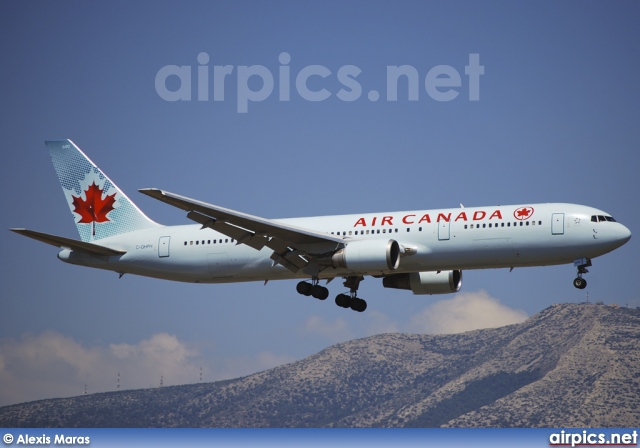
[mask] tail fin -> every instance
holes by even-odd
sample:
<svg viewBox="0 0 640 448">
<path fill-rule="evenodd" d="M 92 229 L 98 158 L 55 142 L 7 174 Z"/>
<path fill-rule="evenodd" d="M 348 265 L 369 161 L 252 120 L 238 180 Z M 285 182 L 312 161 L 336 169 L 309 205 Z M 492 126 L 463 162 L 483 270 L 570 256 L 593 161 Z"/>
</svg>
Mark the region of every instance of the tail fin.
<svg viewBox="0 0 640 448">
<path fill-rule="evenodd" d="M 46 141 L 46 143 L 66 199 L 71 211 L 82 241 L 88 242 L 132 231 L 160 226 L 150 219 L 72 142 L 68 140 Z"/>
</svg>

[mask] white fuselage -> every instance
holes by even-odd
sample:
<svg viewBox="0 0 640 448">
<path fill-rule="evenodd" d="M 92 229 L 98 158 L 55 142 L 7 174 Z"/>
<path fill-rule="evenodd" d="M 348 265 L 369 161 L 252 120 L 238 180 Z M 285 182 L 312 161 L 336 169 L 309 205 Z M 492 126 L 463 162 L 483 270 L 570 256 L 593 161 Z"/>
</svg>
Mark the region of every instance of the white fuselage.
<svg viewBox="0 0 640 448">
<path fill-rule="evenodd" d="M 354 275 L 384 275 L 413 272 L 537 266 L 565 264 L 581 258 L 593 258 L 612 251 L 630 239 L 630 232 L 625 226 L 612 220 L 605 212 L 589 207 L 571 204 L 542 204 L 482 207 L 283 219 L 274 221 L 342 237 L 347 245 L 350 241 L 381 239 L 397 241 L 404 249 L 398 269 L 355 273 L 343 268 L 325 267 L 317 277 L 326 279 Z M 99 240 L 94 243 L 127 252 L 116 256 L 95 256 L 64 249 L 58 257 L 65 262 L 115 271 L 171 280 L 201 283 L 217 283 L 302 278 L 311 276 L 301 271 L 295 273 L 271 260 L 272 250 L 266 247 L 261 250 L 253 249 L 211 229 L 197 225 L 167 226 L 135 231 Z M 598 222 L 598 216 L 610 218 Z"/>
</svg>

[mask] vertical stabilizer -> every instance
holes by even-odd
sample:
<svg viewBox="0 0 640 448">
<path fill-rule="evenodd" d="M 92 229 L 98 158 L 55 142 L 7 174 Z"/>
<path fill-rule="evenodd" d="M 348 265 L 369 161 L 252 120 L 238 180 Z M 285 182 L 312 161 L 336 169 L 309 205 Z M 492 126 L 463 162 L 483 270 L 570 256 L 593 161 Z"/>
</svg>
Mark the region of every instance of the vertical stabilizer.
<svg viewBox="0 0 640 448">
<path fill-rule="evenodd" d="M 132 231 L 160 226 L 145 215 L 71 140 L 46 141 L 46 143 L 66 199 L 72 214 L 82 241 L 88 242 Z"/>
</svg>

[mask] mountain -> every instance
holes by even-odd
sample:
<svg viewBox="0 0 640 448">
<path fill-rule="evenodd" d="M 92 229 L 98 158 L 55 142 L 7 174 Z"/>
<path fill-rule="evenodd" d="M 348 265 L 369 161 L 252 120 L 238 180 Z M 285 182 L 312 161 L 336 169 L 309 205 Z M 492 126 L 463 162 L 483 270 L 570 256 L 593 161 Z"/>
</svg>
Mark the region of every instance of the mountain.
<svg viewBox="0 0 640 448">
<path fill-rule="evenodd" d="M 45 400 L 0 408 L 0 427 L 439 427 L 640 427 L 640 310 L 592 304 L 563 304 L 550 307 L 520 324 L 450 335 L 382 334 L 335 345 L 303 360 L 238 379 L 203 384 L 103 393 L 72 398 Z"/>
</svg>

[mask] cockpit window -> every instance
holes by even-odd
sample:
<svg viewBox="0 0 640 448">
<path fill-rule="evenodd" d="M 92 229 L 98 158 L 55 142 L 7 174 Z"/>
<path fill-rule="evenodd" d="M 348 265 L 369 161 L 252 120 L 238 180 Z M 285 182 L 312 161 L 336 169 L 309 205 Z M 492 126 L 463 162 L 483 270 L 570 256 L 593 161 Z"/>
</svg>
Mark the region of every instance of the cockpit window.
<svg viewBox="0 0 640 448">
<path fill-rule="evenodd" d="M 591 217 L 591 221 L 594 222 L 616 222 L 616 221 L 613 217 L 609 216 L 599 215 L 592 215 Z"/>
</svg>

